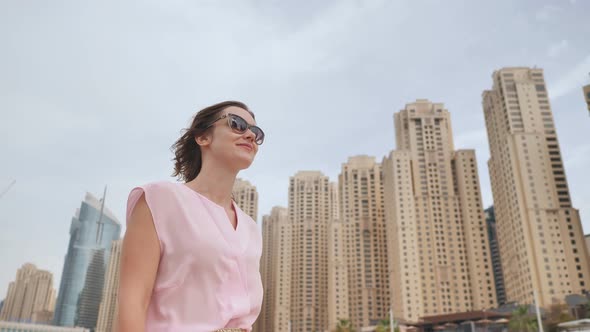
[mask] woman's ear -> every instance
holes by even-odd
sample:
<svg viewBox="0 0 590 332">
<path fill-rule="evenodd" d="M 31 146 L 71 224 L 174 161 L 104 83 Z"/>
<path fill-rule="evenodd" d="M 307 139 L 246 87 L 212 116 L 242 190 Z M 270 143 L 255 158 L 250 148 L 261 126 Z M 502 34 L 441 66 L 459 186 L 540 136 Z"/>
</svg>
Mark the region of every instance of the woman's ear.
<svg viewBox="0 0 590 332">
<path fill-rule="evenodd" d="M 202 135 L 197 137 L 195 137 L 195 142 L 200 146 L 205 146 L 210 144 L 210 139 L 209 135 L 205 134 Z"/>
</svg>

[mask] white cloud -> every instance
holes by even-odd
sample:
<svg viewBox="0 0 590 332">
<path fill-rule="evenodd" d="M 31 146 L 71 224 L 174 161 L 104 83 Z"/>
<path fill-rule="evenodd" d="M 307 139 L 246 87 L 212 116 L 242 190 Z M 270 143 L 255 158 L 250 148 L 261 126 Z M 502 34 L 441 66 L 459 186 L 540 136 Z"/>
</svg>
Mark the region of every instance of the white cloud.
<svg viewBox="0 0 590 332">
<path fill-rule="evenodd" d="M 541 21 L 548 21 L 552 19 L 552 18 L 561 11 L 563 9 L 554 5 L 547 4 L 539 9 L 535 14 L 535 16 L 536 20 Z"/>
<path fill-rule="evenodd" d="M 575 169 L 582 169 L 586 167 L 590 164 L 590 144 L 583 144 L 572 148 L 571 152 L 568 153 L 568 157 L 563 160 L 567 170 L 573 171 Z"/>
<path fill-rule="evenodd" d="M 560 55 L 569 48 L 569 44 L 568 40 L 563 39 L 561 41 L 551 44 L 548 49 L 547 54 L 550 57 L 556 57 Z"/>
<path fill-rule="evenodd" d="M 456 149 L 470 149 L 476 147 L 483 147 L 487 146 L 487 134 L 485 128 L 481 129 L 456 134 L 454 141 Z"/>
<path fill-rule="evenodd" d="M 590 55 L 587 55 L 584 59 L 574 66 L 564 75 L 559 78 L 556 82 L 552 84 L 550 83 L 548 87 L 550 98 L 553 100 L 561 97 L 569 93 L 574 90 L 579 89 L 584 85 L 587 80 L 587 76 L 590 71 Z"/>
<path fill-rule="evenodd" d="M 347 57 L 340 56 L 341 46 L 347 44 L 362 42 L 360 36 L 351 36 L 351 31 L 362 31 L 369 28 L 366 23 L 369 17 L 374 16 L 385 8 L 386 2 L 379 0 L 366 2 L 346 1 L 336 2 L 333 6 L 327 7 L 321 15 L 299 29 L 288 35 L 270 39 L 259 45 L 256 51 L 252 53 L 248 59 L 248 63 L 255 63 L 257 58 L 265 61 L 258 61 L 257 65 L 246 69 L 253 73 L 258 73 L 266 71 L 271 72 L 273 76 L 287 77 L 293 75 L 303 75 L 307 73 L 332 72 L 341 69 L 347 65 Z M 403 9 L 398 4 L 395 9 L 399 13 Z"/>
</svg>

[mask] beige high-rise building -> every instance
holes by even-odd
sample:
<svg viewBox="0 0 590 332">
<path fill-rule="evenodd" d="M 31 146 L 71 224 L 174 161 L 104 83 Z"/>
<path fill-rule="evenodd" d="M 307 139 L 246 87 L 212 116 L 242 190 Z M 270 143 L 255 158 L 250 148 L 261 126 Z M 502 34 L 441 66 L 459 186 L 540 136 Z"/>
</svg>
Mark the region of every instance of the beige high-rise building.
<svg viewBox="0 0 590 332">
<path fill-rule="evenodd" d="M 37 269 L 35 265 L 26 262 L 17 272 L 16 280 L 10 283 L 7 295 L 0 316 L 0 320 L 9 321 L 33 321 L 33 315 L 38 312 L 35 319 L 44 311 L 54 312 L 55 302 L 55 291 L 53 288 L 53 277 L 51 273 L 47 271 Z"/>
<path fill-rule="evenodd" d="M 31 322 L 35 324 L 48 324 L 48 325 L 52 324 L 54 313 L 53 311 L 45 310 L 40 310 L 42 311 L 37 311 L 32 314 L 32 317 Z"/>
<path fill-rule="evenodd" d="M 565 172 L 542 69 L 520 67 L 501 69 L 493 72 L 493 89 L 483 92 L 482 98 L 491 156 L 488 162 L 493 193 L 499 246 L 502 260 L 507 300 L 522 303 L 533 303 L 533 293 L 537 292 L 540 306 L 548 307 L 553 301 L 563 301 L 566 295 L 574 293 L 578 294 L 590 289 L 590 272 L 587 253 L 578 210 L 572 207 Z"/>
<path fill-rule="evenodd" d="M 56 306 L 57 294 L 57 290 L 54 288 L 52 288 L 49 297 L 49 302 L 47 306 L 47 309 L 52 312 L 54 312 L 55 304 Z"/>
<path fill-rule="evenodd" d="M 275 331 L 288 331 L 288 326 L 290 306 L 290 261 L 291 243 L 290 226 L 287 208 L 281 207 L 273 207 L 270 214 L 263 216 L 262 226 L 263 246 L 263 251 L 261 261 L 261 274 L 264 292 L 263 302 L 261 312 L 254 327 L 254 332 Z"/>
<path fill-rule="evenodd" d="M 301 171 L 290 178 L 289 193 L 289 219 L 292 229 L 291 286 L 290 324 L 292 332 L 324 331 L 328 330 L 328 231 L 331 209 L 329 178 L 318 171 Z"/>
<path fill-rule="evenodd" d="M 258 193 L 255 186 L 248 181 L 237 178 L 234 184 L 233 189 L 233 193 L 234 199 L 238 206 L 248 215 L 257 222 L 258 206 Z"/>
<path fill-rule="evenodd" d="M 388 239 L 389 276 L 391 305 L 395 319 L 416 323 L 420 317 L 492 308 L 496 306 L 495 288 L 475 154 L 474 150 L 459 150 L 455 152 L 449 113 L 441 103 L 432 103 L 427 100 L 418 100 L 394 115 L 396 142 L 396 148 L 382 163 L 384 183 L 384 201 Z"/>
<path fill-rule="evenodd" d="M 330 197 L 331 205 L 330 218 L 333 220 L 339 220 L 340 218 L 340 213 L 339 192 L 339 184 L 336 182 L 330 182 L 329 187 L 330 185 Z"/>
<path fill-rule="evenodd" d="M 343 319 L 349 320 L 351 318 L 348 297 L 348 274 L 347 255 L 345 243 L 346 236 L 345 231 L 345 225 L 339 217 L 340 213 L 338 183 L 330 183 L 330 193 L 332 205 L 331 218 L 329 225 L 328 236 L 328 274 L 329 278 L 328 289 L 328 319 L 330 331 L 332 331 L 339 321 Z"/>
<path fill-rule="evenodd" d="M 117 318 L 118 306 L 118 292 L 120 273 L 120 262 L 122 246 L 122 240 L 116 240 L 112 242 L 109 261 L 105 276 L 101 302 L 100 304 L 96 332 L 108 332 L 113 331 L 114 325 Z"/>
<path fill-rule="evenodd" d="M 335 319 L 350 319 L 354 327 L 359 330 L 363 327 L 375 325 L 380 320 L 389 318 L 390 294 L 388 275 L 387 246 L 386 230 L 383 199 L 383 190 L 381 165 L 375 161 L 375 157 L 363 156 L 349 157 L 347 164 L 343 163 L 339 181 L 338 193 L 340 209 L 339 213 L 340 219 L 332 225 L 334 243 L 335 263 L 333 278 L 334 285 L 341 285 L 347 294 L 336 294 L 336 300 L 341 299 L 343 303 L 331 303 L 335 308 L 335 314 L 331 318 L 330 324 L 336 324 Z"/>
</svg>

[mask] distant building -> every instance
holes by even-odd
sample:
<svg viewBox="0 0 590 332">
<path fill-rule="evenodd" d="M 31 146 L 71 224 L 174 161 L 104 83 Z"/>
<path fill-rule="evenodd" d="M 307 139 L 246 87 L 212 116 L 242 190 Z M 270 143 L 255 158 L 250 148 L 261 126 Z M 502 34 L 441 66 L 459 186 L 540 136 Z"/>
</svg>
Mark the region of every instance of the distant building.
<svg viewBox="0 0 590 332">
<path fill-rule="evenodd" d="M 237 205 L 248 215 L 255 221 L 257 221 L 258 207 L 258 193 L 255 186 L 248 181 L 237 178 L 235 181 L 233 188 L 233 193 L 234 199 Z"/>
<path fill-rule="evenodd" d="M 496 295 L 490 260 L 489 242 L 485 230 L 485 222 L 475 150 L 455 150 L 454 146 L 450 113 L 442 103 L 433 103 L 424 99 L 420 99 L 394 114 L 396 147 L 383 161 L 384 199 L 389 254 L 390 288 L 391 305 L 394 318 L 407 322 L 419 322 L 421 317 L 479 310 L 496 307 Z"/>
<path fill-rule="evenodd" d="M 0 320 L 6 321 L 25 322 L 33 322 L 33 315 L 37 312 L 47 311 L 53 313 L 55 301 L 55 291 L 53 287 L 53 277 L 51 273 L 47 271 L 37 269 L 35 265 L 26 262 L 17 272 L 15 281 L 10 283 L 5 301 L 2 309 L 0 313 Z"/>
<path fill-rule="evenodd" d="M 340 319 L 350 319 L 354 328 L 359 329 L 364 326 L 368 326 L 388 316 L 390 304 L 390 289 L 388 275 L 389 271 L 387 257 L 389 243 L 386 237 L 386 222 L 384 212 L 382 165 L 373 157 L 365 155 L 350 156 L 346 163 L 342 164 L 338 180 L 338 187 L 331 204 L 337 199 L 340 208 L 338 212 L 330 214 L 328 241 L 328 275 L 329 279 L 328 287 L 330 330 L 335 329 Z"/>
<path fill-rule="evenodd" d="M 4 321 L 0 321 L 0 332 L 90 332 L 90 330 L 88 329 L 78 327 L 74 328 L 45 325 L 25 323 L 11 322 Z"/>
<path fill-rule="evenodd" d="M 287 208 L 276 206 L 272 208 L 270 215 L 263 215 L 262 222 L 263 252 L 262 253 L 260 270 L 264 293 L 261 312 L 256 322 L 253 327 L 253 332 L 280 331 L 287 331 L 288 311 L 289 305 L 278 305 L 287 303 L 286 299 L 289 294 L 289 290 L 290 284 L 284 280 L 290 277 L 289 271 L 291 250 L 290 243 L 290 227 Z"/>
<path fill-rule="evenodd" d="M 578 209 L 573 208 L 565 169 L 542 69 L 537 68 L 518 67 L 499 69 L 493 73 L 493 87 L 483 92 L 483 106 L 490 152 L 489 168 L 499 246 L 502 257 L 502 263 L 507 301 L 532 304 L 536 292 L 539 306 L 546 307 L 570 294 L 581 294 L 590 290 L 590 267 Z"/>
<path fill-rule="evenodd" d="M 105 277 L 104 286 L 102 293 L 102 300 L 100 306 L 96 332 L 108 332 L 113 331 L 113 327 L 117 316 L 118 308 L 118 291 L 120 271 L 120 263 L 122 244 L 122 240 L 117 240 L 112 242 L 111 251 L 111 255 L 109 260 L 108 267 Z"/>
<path fill-rule="evenodd" d="M 70 240 L 65 258 L 60 288 L 55 311 L 54 324 L 60 326 L 80 326 L 92 329 L 96 327 L 99 308 L 102 295 L 105 271 L 109 260 L 112 242 L 120 238 L 121 225 L 114 215 L 104 204 L 104 197 L 101 201 L 88 193 L 72 220 L 70 230 Z"/>
<path fill-rule="evenodd" d="M 485 213 L 488 235 L 490 246 L 490 251 L 493 269 L 496 291 L 497 301 L 499 306 L 500 306 L 506 303 L 506 295 L 504 285 L 504 280 L 502 271 L 501 258 L 498 245 L 497 236 L 494 207 L 492 206 L 484 211 Z"/>
<path fill-rule="evenodd" d="M 33 313 L 32 317 L 31 322 L 35 324 L 51 324 L 53 320 L 53 316 L 54 314 L 53 310 L 43 310 L 41 311 L 37 311 Z M 55 301 L 54 300 L 53 305 L 54 306 L 55 305 Z"/>
<path fill-rule="evenodd" d="M 300 171 L 290 178 L 288 211 L 289 215 L 289 222 L 292 226 L 291 235 L 292 250 L 290 259 L 291 281 L 289 321 L 291 322 L 290 331 L 295 332 L 322 331 L 328 330 L 328 254 L 327 233 L 331 212 L 329 178 L 319 171 Z M 283 331 L 275 325 L 275 331 Z"/>
</svg>

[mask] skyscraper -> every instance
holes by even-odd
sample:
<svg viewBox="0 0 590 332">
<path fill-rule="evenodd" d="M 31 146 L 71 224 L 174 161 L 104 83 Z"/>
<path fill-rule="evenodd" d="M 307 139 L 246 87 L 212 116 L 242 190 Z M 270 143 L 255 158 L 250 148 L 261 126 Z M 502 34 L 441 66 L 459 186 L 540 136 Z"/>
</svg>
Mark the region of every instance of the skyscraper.
<svg viewBox="0 0 590 332">
<path fill-rule="evenodd" d="M 484 211 L 485 215 L 487 228 L 488 238 L 490 246 L 490 251 L 493 269 L 494 279 L 495 283 L 496 295 L 498 305 L 506 304 L 506 296 L 504 284 L 504 279 L 502 270 L 501 259 L 501 255 L 500 255 L 497 237 L 495 214 L 493 205 Z"/>
<path fill-rule="evenodd" d="M 15 281 L 10 283 L 7 295 L 4 304 L 0 313 L 0 320 L 8 321 L 31 322 L 35 320 L 34 316 L 46 311 L 53 312 L 55 301 L 55 292 L 53 288 L 53 277 L 51 273 L 47 271 L 37 269 L 35 265 L 26 262 L 17 272 Z"/>
<path fill-rule="evenodd" d="M 562 302 L 567 294 L 579 294 L 589 289 L 590 271 L 578 210 L 572 207 L 564 167 L 542 70 L 535 68 L 502 68 L 494 72 L 492 89 L 483 92 L 483 106 L 491 156 L 488 162 L 494 200 L 498 238 L 502 260 L 507 300 L 522 303 L 533 303 L 534 293 L 538 294 L 539 305 L 547 307 L 555 300 Z"/>
<path fill-rule="evenodd" d="M 233 191 L 234 199 L 239 207 L 248 215 L 257 222 L 258 206 L 258 193 L 255 186 L 248 181 L 237 178 L 235 182 L 233 187 Z"/>
<path fill-rule="evenodd" d="M 334 328 L 340 320 L 350 320 L 351 315 L 348 298 L 349 293 L 348 280 L 347 242 L 345 224 L 340 218 L 340 211 L 338 183 L 330 183 L 330 193 L 332 206 L 331 217 L 328 232 L 328 274 L 329 278 L 328 287 L 328 319 L 330 331 Z"/>
<path fill-rule="evenodd" d="M 61 282 L 55 311 L 54 324 L 60 326 L 80 326 L 94 329 L 96 325 L 96 318 L 98 313 L 104 278 L 105 266 L 110 256 L 110 249 L 112 241 L 119 239 L 121 226 L 114 214 L 104 206 L 104 198 L 100 200 L 88 193 L 72 220 L 70 230 L 70 239 L 65 259 Z"/>
<path fill-rule="evenodd" d="M 339 186 L 338 190 L 340 209 L 339 214 L 340 220 L 332 225 L 334 244 L 335 262 L 333 279 L 334 285 L 346 285 L 348 294 L 342 294 L 337 298 L 342 298 L 344 303 L 330 303 L 330 307 L 335 305 L 337 314 L 331 319 L 350 319 L 354 327 L 360 330 L 363 327 L 375 325 L 381 320 L 389 317 L 390 297 L 388 274 L 387 247 L 386 230 L 383 200 L 383 191 L 381 165 L 375 161 L 375 157 L 363 156 L 349 157 L 347 164 L 343 164 L 339 179 Z M 346 273 L 341 274 L 337 272 L 339 266 L 346 267 Z M 344 261 L 339 261 L 337 256 L 344 254 Z M 343 310 L 348 306 L 348 314 Z"/>
<path fill-rule="evenodd" d="M 450 116 L 443 104 L 418 99 L 394 115 L 396 142 L 396 150 L 383 160 L 384 200 L 388 239 L 391 303 L 395 318 L 409 322 L 417 322 L 420 317 L 491 308 L 495 306 L 496 302 L 492 267 L 485 225 L 475 154 L 473 150 L 454 150 Z"/>
<path fill-rule="evenodd" d="M 108 262 L 108 266 L 104 280 L 104 286 L 102 290 L 102 297 L 99 308 L 96 332 L 108 332 L 113 331 L 115 321 L 118 309 L 118 291 L 120 271 L 119 267 L 120 263 L 122 244 L 122 240 L 116 240 L 112 242 L 110 257 Z"/>
<path fill-rule="evenodd" d="M 290 282 L 290 275 L 288 274 L 290 263 L 290 231 L 288 215 L 288 210 L 283 207 L 273 207 L 270 214 L 263 216 L 262 228 L 263 244 L 263 251 L 261 261 L 261 274 L 264 292 L 263 302 L 261 312 L 255 325 L 254 332 L 275 331 L 279 332 L 288 330 L 288 311 L 289 307 L 288 298 Z"/>
<path fill-rule="evenodd" d="M 290 178 L 289 193 L 289 219 L 292 227 L 291 288 L 290 324 L 292 332 L 324 331 L 328 329 L 328 317 L 327 313 L 328 303 L 328 260 L 327 233 L 331 209 L 329 178 L 318 171 L 301 171 Z"/>
<path fill-rule="evenodd" d="M 105 259 L 104 248 L 93 252 L 91 261 L 86 271 L 85 281 L 79 299 L 75 325 L 95 329 L 97 322 L 99 309 L 102 296 L 102 290 L 104 286 L 105 266 Z"/>
</svg>

